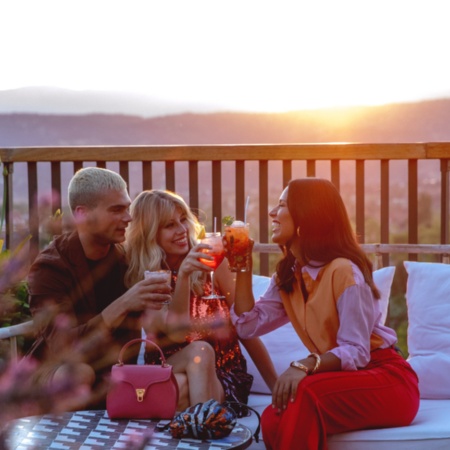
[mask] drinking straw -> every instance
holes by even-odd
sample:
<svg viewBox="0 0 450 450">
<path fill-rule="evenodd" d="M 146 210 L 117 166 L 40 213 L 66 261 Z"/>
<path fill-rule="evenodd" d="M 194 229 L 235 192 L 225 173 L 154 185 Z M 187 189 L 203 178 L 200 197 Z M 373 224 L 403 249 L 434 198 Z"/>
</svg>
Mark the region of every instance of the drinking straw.
<svg viewBox="0 0 450 450">
<path fill-rule="evenodd" d="M 247 222 L 247 214 L 249 203 L 250 198 L 251 197 L 247 196 L 245 208 L 244 213 L 244 224 L 248 223 Z"/>
<path fill-rule="evenodd" d="M 216 233 L 217 225 L 217 217 L 214 217 L 214 233 Z"/>
</svg>

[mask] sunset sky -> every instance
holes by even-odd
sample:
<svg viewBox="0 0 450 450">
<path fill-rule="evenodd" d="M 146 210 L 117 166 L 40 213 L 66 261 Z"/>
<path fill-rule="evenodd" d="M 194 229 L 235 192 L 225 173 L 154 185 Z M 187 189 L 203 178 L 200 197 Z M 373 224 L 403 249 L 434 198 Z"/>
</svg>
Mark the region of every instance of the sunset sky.
<svg viewBox="0 0 450 450">
<path fill-rule="evenodd" d="M 0 62 L 0 91 L 32 86 L 48 86 L 79 90 L 99 90 L 137 93 L 172 102 L 193 102 L 236 110 L 281 111 L 351 105 L 370 105 L 450 96 L 450 78 L 448 0 L 308 0 L 286 1 L 146 0 L 142 1 L 88 0 L 0 0 Z"/>
</svg>

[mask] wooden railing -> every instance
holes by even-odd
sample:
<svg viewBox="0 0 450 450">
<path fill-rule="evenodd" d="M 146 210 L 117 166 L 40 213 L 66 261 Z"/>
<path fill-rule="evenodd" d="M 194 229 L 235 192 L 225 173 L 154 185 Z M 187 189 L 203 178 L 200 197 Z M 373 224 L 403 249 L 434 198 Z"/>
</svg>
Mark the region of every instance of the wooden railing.
<svg viewBox="0 0 450 450">
<path fill-rule="evenodd" d="M 421 244 L 419 212 L 422 193 L 430 186 L 422 184 L 425 178 L 434 182 L 433 200 L 438 197 L 437 206 L 430 207 L 429 214 L 438 216 L 438 242 L 422 242 L 426 244 L 449 244 L 449 203 L 450 143 L 360 144 L 332 144 L 165 146 L 135 146 L 49 147 L 0 149 L 0 155 L 3 166 L 3 186 L 6 190 L 4 234 L 7 246 L 12 249 L 24 232 L 31 234 L 30 258 L 34 257 L 39 248 L 45 245 L 43 224 L 58 208 L 67 211 L 66 191 L 70 176 L 84 165 L 96 165 L 118 171 L 128 183 L 132 198 L 143 189 L 160 188 L 173 190 L 181 194 L 194 210 L 198 211 L 208 227 L 212 227 L 213 217 L 220 218 L 228 214 L 243 219 L 246 200 L 250 196 L 250 208 L 248 214 L 254 239 L 262 245 L 259 272 L 266 275 L 269 271 L 269 255 L 265 250 L 277 251 L 270 243 L 268 210 L 277 200 L 282 189 L 290 179 L 305 176 L 320 176 L 329 179 L 341 190 L 362 243 L 367 245 L 367 241 L 392 245 L 393 234 L 402 231 L 404 243 Z M 54 221 L 52 233 L 60 232 L 65 222 Z M 388 263 L 388 253 L 377 251 L 382 256 L 384 266 Z M 408 254 L 408 259 L 416 259 L 418 254 Z M 394 216 L 399 216 L 398 223 L 394 224 Z M 65 219 L 70 218 L 70 213 L 65 213 Z"/>
</svg>

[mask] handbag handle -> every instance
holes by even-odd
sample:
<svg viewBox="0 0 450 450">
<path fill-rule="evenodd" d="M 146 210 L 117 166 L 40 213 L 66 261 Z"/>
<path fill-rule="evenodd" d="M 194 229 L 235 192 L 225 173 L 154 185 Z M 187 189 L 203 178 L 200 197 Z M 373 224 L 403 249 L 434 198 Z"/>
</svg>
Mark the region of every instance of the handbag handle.
<svg viewBox="0 0 450 450">
<path fill-rule="evenodd" d="M 154 346 L 159 351 L 161 358 L 162 367 L 169 367 L 171 366 L 167 363 L 163 353 L 161 349 L 157 344 L 152 341 L 148 339 L 137 338 L 130 341 L 125 344 L 120 351 L 118 359 L 118 365 L 121 366 L 124 364 L 123 361 L 123 356 L 126 349 L 135 344 L 145 342 L 146 344 L 150 344 Z"/>
</svg>

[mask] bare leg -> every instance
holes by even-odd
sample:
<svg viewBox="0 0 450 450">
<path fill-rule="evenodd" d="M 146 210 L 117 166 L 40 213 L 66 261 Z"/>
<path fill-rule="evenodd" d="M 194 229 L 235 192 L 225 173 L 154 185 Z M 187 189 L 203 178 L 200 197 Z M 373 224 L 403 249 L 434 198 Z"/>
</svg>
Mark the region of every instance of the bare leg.
<svg viewBox="0 0 450 450">
<path fill-rule="evenodd" d="M 90 386 L 94 385 L 95 379 L 95 373 L 92 367 L 85 363 L 79 363 L 75 364 L 64 364 L 59 367 L 55 372 L 53 376 L 53 382 L 57 383 L 64 382 L 69 377 L 75 380 L 78 384 L 82 384 Z"/>
<path fill-rule="evenodd" d="M 207 343 L 203 341 L 195 341 L 168 358 L 168 362 L 173 366 L 175 374 L 186 374 L 189 391 L 189 404 L 194 405 L 200 402 L 204 402 L 212 398 L 220 402 L 224 401 L 224 391 L 222 386 L 216 375 L 215 362 L 215 354 L 213 348 Z"/>
<path fill-rule="evenodd" d="M 179 390 L 179 398 L 177 407 L 177 411 L 183 411 L 190 406 L 189 391 L 189 387 L 188 380 L 186 374 L 182 373 L 174 373 L 175 377 L 177 381 Z"/>
<path fill-rule="evenodd" d="M 91 389 L 95 381 L 95 373 L 92 367 L 85 363 L 78 363 L 74 364 L 63 364 L 57 368 L 50 382 L 56 385 L 62 385 L 69 379 L 73 380 L 76 387 L 76 391 L 72 393 L 72 395 L 65 399 L 60 406 L 65 410 L 77 410 L 85 408 L 89 403 L 92 398 Z"/>
</svg>

